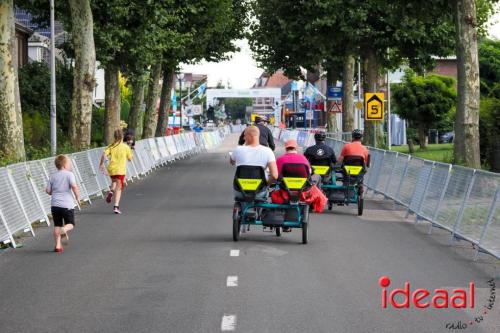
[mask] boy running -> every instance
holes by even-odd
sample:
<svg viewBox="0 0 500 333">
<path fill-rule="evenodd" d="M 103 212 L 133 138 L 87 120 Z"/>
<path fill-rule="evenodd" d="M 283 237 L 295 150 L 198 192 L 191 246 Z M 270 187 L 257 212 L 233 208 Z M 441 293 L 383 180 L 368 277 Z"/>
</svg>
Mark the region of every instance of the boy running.
<svg viewBox="0 0 500 333">
<path fill-rule="evenodd" d="M 45 192 L 51 196 L 51 212 L 54 224 L 54 233 L 55 247 L 54 252 L 63 253 L 63 248 L 61 242 L 61 228 L 63 231 L 67 242 L 69 239 L 68 232 L 74 229 L 75 219 L 74 215 L 75 199 L 78 203 L 80 200 L 79 192 L 75 177 L 71 171 L 71 163 L 69 158 L 64 155 L 58 155 L 55 159 L 55 165 L 58 171 L 51 175 Z M 74 199 L 73 197 L 71 191 L 74 195 Z"/>
<path fill-rule="evenodd" d="M 105 157 L 110 157 L 110 161 L 108 167 L 108 173 L 112 182 L 111 189 L 106 198 L 106 203 L 111 203 L 113 196 L 115 197 L 114 208 L 113 210 L 115 214 L 122 214 L 119 205 L 124 184 L 126 172 L 126 166 L 127 160 L 132 161 L 132 153 L 130 148 L 127 144 L 123 143 L 123 133 L 121 129 L 117 129 L 114 133 L 114 143 L 108 146 L 105 150 L 101 158 L 99 166 L 101 170 L 104 170 L 104 163 Z"/>
</svg>

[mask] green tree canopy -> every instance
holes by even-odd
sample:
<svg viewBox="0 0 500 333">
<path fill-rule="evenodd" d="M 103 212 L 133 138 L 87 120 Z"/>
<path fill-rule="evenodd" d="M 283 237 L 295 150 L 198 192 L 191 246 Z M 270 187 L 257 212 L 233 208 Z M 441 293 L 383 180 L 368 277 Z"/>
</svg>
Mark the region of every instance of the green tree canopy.
<svg viewBox="0 0 500 333">
<path fill-rule="evenodd" d="M 426 138 L 428 129 L 438 127 L 440 122 L 445 121 L 456 100 L 455 80 L 449 77 L 436 75 L 430 75 L 425 77 L 417 76 L 411 71 L 407 71 L 400 85 L 395 85 L 393 92 L 394 111 L 402 118 L 410 122 L 410 126 L 418 128 L 420 144 L 422 148 L 426 148 Z"/>
<path fill-rule="evenodd" d="M 479 49 L 479 64 L 480 68 L 481 90 L 482 95 L 488 95 L 500 89 L 500 41 L 490 40 L 486 39 L 480 44 Z M 496 97 L 500 99 L 500 94 Z"/>
</svg>

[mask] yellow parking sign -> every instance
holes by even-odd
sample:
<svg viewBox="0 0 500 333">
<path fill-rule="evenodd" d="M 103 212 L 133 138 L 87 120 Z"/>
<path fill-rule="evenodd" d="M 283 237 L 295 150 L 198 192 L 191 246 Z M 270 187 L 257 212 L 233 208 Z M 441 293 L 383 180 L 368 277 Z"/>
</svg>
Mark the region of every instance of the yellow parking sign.
<svg viewBox="0 0 500 333">
<path fill-rule="evenodd" d="M 365 93 L 365 120 L 372 121 L 378 121 L 383 120 L 384 116 L 384 93 Z"/>
</svg>

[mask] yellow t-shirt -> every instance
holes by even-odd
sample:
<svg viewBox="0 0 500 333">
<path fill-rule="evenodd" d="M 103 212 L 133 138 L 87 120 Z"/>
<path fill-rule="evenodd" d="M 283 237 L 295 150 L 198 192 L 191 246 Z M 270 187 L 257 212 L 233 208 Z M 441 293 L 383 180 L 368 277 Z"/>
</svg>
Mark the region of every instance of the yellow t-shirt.
<svg viewBox="0 0 500 333">
<path fill-rule="evenodd" d="M 126 164 L 127 160 L 132 160 L 132 153 L 130 148 L 127 144 L 123 143 L 117 144 L 112 144 L 106 148 L 104 152 L 106 156 L 110 157 L 108 168 L 108 172 L 110 176 L 119 175 L 126 175 Z"/>
</svg>

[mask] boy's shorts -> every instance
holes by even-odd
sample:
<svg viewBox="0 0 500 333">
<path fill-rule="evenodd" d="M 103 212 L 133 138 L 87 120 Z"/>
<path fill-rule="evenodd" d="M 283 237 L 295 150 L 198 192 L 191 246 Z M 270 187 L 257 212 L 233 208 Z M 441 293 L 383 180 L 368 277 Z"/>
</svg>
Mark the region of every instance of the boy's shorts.
<svg viewBox="0 0 500 333">
<path fill-rule="evenodd" d="M 125 175 L 113 175 L 111 176 L 110 176 L 112 180 L 118 180 L 121 186 L 122 191 L 124 188 Z"/>
<path fill-rule="evenodd" d="M 55 228 L 56 227 L 62 227 L 67 224 L 70 224 L 75 225 L 74 209 L 63 208 L 61 207 L 56 207 L 52 206 L 51 209 L 52 216 Z"/>
</svg>

